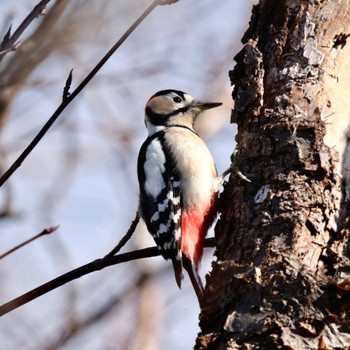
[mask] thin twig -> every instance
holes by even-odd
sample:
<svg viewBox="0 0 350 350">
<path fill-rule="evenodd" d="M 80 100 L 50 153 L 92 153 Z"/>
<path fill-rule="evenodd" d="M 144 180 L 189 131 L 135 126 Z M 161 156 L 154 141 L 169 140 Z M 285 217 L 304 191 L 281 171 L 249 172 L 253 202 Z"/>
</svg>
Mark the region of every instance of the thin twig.
<svg viewBox="0 0 350 350">
<path fill-rule="evenodd" d="M 13 34 L 14 35 L 10 35 L 11 31 L 11 25 L 8 31 L 4 37 L 0 45 L 0 50 L 3 51 L 13 51 L 9 49 L 15 46 L 15 42 L 17 41 L 20 36 L 26 29 L 34 19 L 36 19 L 39 15 L 47 13 L 46 12 L 46 7 L 47 3 L 52 0 L 43 0 L 38 3 L 28 15 L 22 22 Z M 2 59 L 4 55 L 0 56 L 0 63 Z"/>
<path fill-rule="evenodd" d="M 112 256 L 108 258 L 104 258 L 98 259 L 68 272 L 24 294 L 0 306 L 0 317 L 35 299 L 73 280 L 93 272 L 98 271 L 106 267 L 122 263 L 133 260 L 152 257 L 160 255 L 159 249 L 156 247 L 147 248 L 126 253 Z M 209 238 L 205 240 L 205 247 L 215 247 L 215 238 Z"/>
<path fill-rule="evenodd" d="M 122 247 L 126 244 L 131 237 L 135 230 L 140 218 L 138 213 L 137 211 L 135 217 L 130 226 L 127 232 L 122 238 L 119 242 L 103 259 L 108 259 L 110 258 L 119 252 Z"/>
<path fill-rule="evenodd" d="M 54 226 L 47 228 L 46 227 L 43 231 L 29 239 L 14 247 L 1 255 L 0 256 L 0 260 L 17 250 L 28 244 L 41 237 L 42 236 L 52 233 L 58 229 L 59 227 L 59 225 L 55 226 Z"/>
<path fill-rule="evenodd" d="M 0 56 L 2 56 L 9 52 L 14 51 L 15 51 L 23 44 L 21 43 L 23 42 L 19 41 L 12 46 L 8 48 L 1 51 L 0 52 Z"/>
<path fill-rule="evenodd" d="M 130 35 L 149 14 L 159 5 L 171 4 L 179 0 L 161 1 L 163 0 L 154 0 L 149 6 L 137 19 L 115 44 L 105 55 L 80 84 L 61 104 L 34 138 L 31 142 L 0 179 L 0 187 L 4 184 L 15 171 L 20 167 L 22 163 L 36 146 L 57 119 L 65 109 L 84 88 L 92 79 L 118 48 L 121 46 Z"/>
</svg>

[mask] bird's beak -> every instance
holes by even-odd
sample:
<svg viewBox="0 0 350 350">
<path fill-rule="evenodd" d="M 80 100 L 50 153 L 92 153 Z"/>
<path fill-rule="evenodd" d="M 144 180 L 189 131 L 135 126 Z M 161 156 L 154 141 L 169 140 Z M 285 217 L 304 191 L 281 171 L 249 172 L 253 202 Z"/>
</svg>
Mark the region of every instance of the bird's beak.
<svg viewBox="0 0 350 350">
<path fill-rule="evenodd" d="M 201 111 L 203 111 L 209 109 L 218 107 L 222 105 L 222 103 L 220 102 L 202 102 L 195 100 L 192 102 L 192 106 L 199 109 Z"/>
</svg>

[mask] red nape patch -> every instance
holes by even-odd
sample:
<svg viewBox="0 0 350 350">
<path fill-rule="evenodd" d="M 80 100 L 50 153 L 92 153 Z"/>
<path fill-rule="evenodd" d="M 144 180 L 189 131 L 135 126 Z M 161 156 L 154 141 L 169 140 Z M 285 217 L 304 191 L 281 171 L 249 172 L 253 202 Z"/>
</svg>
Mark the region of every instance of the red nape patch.
<svg viewBox="0 0 350 350">
<path fill-rule="evenodd" d="M 146 109 L 150 101 L 154 98 L 158 96 L 157 93 L 153 95 L 152 95 L 147 102 L 145 106 L 145 112 L 146 110 Z"/>
<path fill-rule="evenodd" d="M 156 94 L 152 95 L 149 99 L 146 104 L 146 107 L 144 108 L 146 108 L 149 102 L 154 98 L 158 96 L 159 96 L 157 92 Z"/>
<path fill-rule="evenodd" d="M 192 262 L 194 262 L 196 266 L 198 266 L 202 257 L 203 251 L 204 240 L 208 230 L 215 218 L 216 214 L 215 203 L 216 205 L 216 198 L 214 198 L 210 206 L 205 211 L 196 208 L 190 212 L 185 210 L 182 214 L 182 220 L 181 224 L 182 228 L 181 241 L 181 250 L 184 255 Z"/>
<path fill-rule="evenodd" d="M 155 94 L 151 96 L 147 102 L 146 105 L 155 97 L 158 95 L 156 94 Z"/>
</svg>

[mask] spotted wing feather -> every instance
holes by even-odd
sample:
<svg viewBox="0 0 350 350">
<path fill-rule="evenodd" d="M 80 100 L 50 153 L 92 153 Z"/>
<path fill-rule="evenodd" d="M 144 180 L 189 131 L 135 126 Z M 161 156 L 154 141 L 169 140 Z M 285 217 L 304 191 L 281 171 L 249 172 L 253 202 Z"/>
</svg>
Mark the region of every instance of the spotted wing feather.
<svg viewBox="0 0 350 350">
<path fill-rule="evenodd" d="M 176 280 L 178 285 L 181 286 L 182 274 L 182 256 L 180 248 L 181 228 L 181 184 L 174 170 L 174 162 L 164 143 L 164 132 L 159 132 L 147 139 L 141 148 L 138 161 L 138 170 L 140 186 L 140 213 L 145 222 L 149 232 L 151 233 L 162 255 L 166 259 L 171 259 L 173 263 Z"/>
</svg>

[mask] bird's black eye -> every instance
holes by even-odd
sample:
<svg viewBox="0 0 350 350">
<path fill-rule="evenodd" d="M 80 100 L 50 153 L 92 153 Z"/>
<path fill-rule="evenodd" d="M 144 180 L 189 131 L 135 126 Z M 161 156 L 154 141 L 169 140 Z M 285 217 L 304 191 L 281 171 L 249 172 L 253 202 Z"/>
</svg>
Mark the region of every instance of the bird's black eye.
<svg viewBox="0 0 350 350">
<path fill-rule="evenodd" d="M 182 100 L 180 97 L 177 96 L 173 98 L 173 100 L 175 103 L 179 103 L 183 101 Z"/>
</svg>

